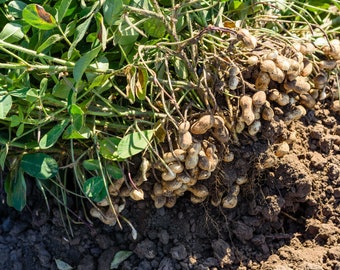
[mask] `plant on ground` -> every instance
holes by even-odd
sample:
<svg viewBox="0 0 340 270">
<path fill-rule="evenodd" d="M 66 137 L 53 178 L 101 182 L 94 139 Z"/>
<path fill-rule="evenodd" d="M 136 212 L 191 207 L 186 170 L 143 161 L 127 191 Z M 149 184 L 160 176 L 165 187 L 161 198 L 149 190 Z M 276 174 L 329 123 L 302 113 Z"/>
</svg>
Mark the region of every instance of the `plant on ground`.
<svg viewBox="0 0 340 270">
<path fill-rule="evenodd" d="M 319 36 L 336 33 L 339 27 L 338 12 L 330 9 L 339 7 L 339 2 L 329 0 L 319 4 L 314 1 L 269 1 L 265 3 L 254 1 L 135 0 L 71 1 L 65 0 L 51 1 L 10 1 L 2 0 L 0 8 L 0 128 L 0 169 L 6 172 L 5 188 L 7 195 L 7 203 L 20 211 L 26 206 L 26 187 L 27 175 L 34 179 L 46 198 L 51 195 L 64 206 L 68 224 L 71 218 L 79 222 L 79 217 L 66 206 L 67 195 L 74 195 L 82 199 L 88 199 L 94 206 L 109 195 L 108 187 L 136 168 L 129 158 L 148 151 L 151 159 L 156 160 L 161 156 L 157 145 L 167 139 L 169 124 L 177 127 L 179 122 L 185 119 L 184 111 L 191 107 L 198 112 L 208 109 L 213 110 L 216 105 L 213 94 L 201 89 L 207 89 L 205 67 L 213 62 L 219 50 L 228 50 L 230 36 L 236 33 L 235 27 L 250 25 L 260 34 L 276 35 L 286 31 L 293 39 L 297 36 L 309 37 L 315 30 Z M 133 179 L 129 177 L 128 184 L 134 186 Z M 114 209 L 113 202 L 109 206 Z"/>
</svg>

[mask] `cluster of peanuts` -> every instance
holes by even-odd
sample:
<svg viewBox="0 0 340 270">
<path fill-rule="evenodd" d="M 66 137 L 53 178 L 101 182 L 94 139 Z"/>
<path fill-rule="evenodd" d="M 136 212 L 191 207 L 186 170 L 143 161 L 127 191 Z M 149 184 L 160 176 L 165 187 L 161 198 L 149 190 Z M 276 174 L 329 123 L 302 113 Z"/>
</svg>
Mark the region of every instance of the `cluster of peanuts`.
<svg viewBox="0 0 340 270">
<path fill-rule="evenodd" d="M 244 66 L 233 66 L 229 68 L 228 77 L 228 87 L 232 94 L 234 90 L 240 88 L 240 77 L 250 85 L 250 90 L 239 98 L 239 104 L 241 108 L 241 113 L 236 122 L 235 129 L 236 133 L 242 133 L 247 128 L 248 135 L 255 136 L 261 129 L 261 120 L 270 121 L 275 117 L 274 108 L 289 106 L 283 118 L 284 122 L 288 125 L 293 121 L 297 120 L 306 114 L 306 109 L 313 109 L 317 102 L 325 99 L 332 93 L 327 93 L 326 89 L 329 79 L 329 72 L 335 69 L 340 63 L 340 40 L 334 39 L 318 51 L 323 51 L 325 60 L 318 61 L 314 60 L 310 60 L 317 49 L 312 43 L 298 43 L 279 49 L 269 49 L 258 50 L 253 47 L 249 53 Z M 335 100 L 332 109 L 337 111 L 339 106 L 339 101 Z M 338 93 L 334 93 L 332 99 L 338 99 Z"/>
<path fill-rule="evenodd" d="M 210 178 L 212 174 L 216 169 L 219 163 L 220 159 L 218 155 L 218 150 L 215 144 L 205 139 L 208 132 L 215 138 L 215 141 L 222 144 L 227 142 L 229 138 L 229 132 L 225 125 L 224 119 L 218 115 L 204 115 L 191 125 L 189 121 L 185 121 L 180 124 L 178 128 L 178 134 L 177 138 L 178 144 L 178 148 L 163 154 L 163 159 L 164 163 L 160 162 L 156 168 L 161 172 L 161 181 L 154 184 L 153 191 L 151 196 L 154 201 L 155 207 L 158 208 L 165 206 L 170 208 L 174 206 L 178 197 L 183 196 L 187 190 L 191 193 L 191 203 L 199 203 L 205 201 L 209 194 L 209 191 L 203 181 Z"/>
</svg>

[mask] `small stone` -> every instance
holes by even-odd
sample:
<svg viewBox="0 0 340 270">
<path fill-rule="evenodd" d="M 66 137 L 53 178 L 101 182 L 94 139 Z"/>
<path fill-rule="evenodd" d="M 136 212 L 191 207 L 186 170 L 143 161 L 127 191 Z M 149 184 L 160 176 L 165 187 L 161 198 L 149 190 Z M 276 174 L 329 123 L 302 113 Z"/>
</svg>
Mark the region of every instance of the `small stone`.
<svg viewBox="0 0 340 270">
<path fill-rule="evenodd" d="M 154 259 L 156 256 L 157 252 L 156 248 L 156 244 L 150 240 L 148 239 L 146 239 L 139 243 L 138 243 L 134 251 L 140 259 L 141 258 Z"/>
<path fill-rule="evenodd" d="M 166 230 L 162 230 L 159 232 L 159 236 L 158 234 L 160 242 L 164 245 L 167 245 L 169 242 L 169 234 Z"/>
<path fill-rule="evenodd" d="M 186 249 L 184 245 L 180 244 L 180 245 L 173 247 L 170 251 L 172 258 L 176 260 L 184 260 L 187 256 L 188 255 Z"/>
</svg>

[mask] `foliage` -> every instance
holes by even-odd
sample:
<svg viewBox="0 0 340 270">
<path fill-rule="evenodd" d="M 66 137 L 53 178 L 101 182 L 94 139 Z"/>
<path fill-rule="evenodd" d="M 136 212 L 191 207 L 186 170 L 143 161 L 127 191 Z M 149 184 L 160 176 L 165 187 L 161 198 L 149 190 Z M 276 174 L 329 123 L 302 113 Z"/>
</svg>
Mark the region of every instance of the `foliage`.
<svg viewBox="0 0 340 270">
<path fill-rule="evenodd" d="M 339 29 L 339 16 L 329 11 L 329 7 L 340 6 L 335 0 L 324 1 L 320 5 L 318 1 L 274 1 L 260 2 L 247 0 L 241 1 L 208 1 L 186 0 L 182 1 L 130 0 L 75 1 L 63 0 L 32 1 L 6 0 L 1 2 L 0 27 L 0 124 L 0 168 L 8 172 L 6 183 L 7 203 L 20 211 L 26 204 L 25 174 L 32 176 L 41 187 L 62 202 L 69 191 L 66 187 L 67 175 L 71 173 L 77 186 L 75 193 L 97 203 L 108 194 L 108 184 L 123 176 L 124 171 L 129 170 L 128 158 L 148 150 L 152 158 L 158 158 L 157 143 L 164 140 L 166 126 L 169 121 L 175 125 L 183 116 L 181 108 L 189 104 L 199 111 L 211 106 L 202 92 L 201 70 L 207 59 L 213 57 L 217 48 L 226 48 L 225 28 L 232 32 L 236 22 L 241 25 L 247 23 L 256 27 L 275 28 L 278 32 L 283 31 L 286 21 L 293 21 L 297 24 L 291 31 L 301 32 L 315 24 L 328 23 L 328 29 Z M 197 44 L 201 42 L 207 53 L 203 58 L 198 57 Z M 279 19 L 267 16 L 272 10 Z"/>
</svg>

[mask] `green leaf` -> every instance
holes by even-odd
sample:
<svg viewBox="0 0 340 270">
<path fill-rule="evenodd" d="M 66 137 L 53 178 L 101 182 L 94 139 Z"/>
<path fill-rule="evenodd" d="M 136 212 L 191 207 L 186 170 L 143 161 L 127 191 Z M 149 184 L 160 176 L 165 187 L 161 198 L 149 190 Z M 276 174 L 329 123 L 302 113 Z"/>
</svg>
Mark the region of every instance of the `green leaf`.
<svg viewBox="0 0 340 270">
<path fill-rule="evenodd" d="M 117 147 L 120 141 L 118 138 L 112 137 L 108 137 L 99 141 L 100 150 L 99 151 L 102 156 L 107 159 L 116 161 L 118 157 L 117 151 Z"/>
<path fill-rule="evenodd" d="M 105 51 L 106 47 L 108 33 L 104 23 L 104 19 L 102 15 L 100 13 L 96 13 L 96 19 L 98 28 L 98 32 L 97 37 L 99 40 L 101 42 L 103 51 Z"/>
<path fill-rule="evenodd" d="M 72 78 L 67 78 L 67 80 L 63 79 L 63 80 L 58 81 L 58 83 L 54 85 L 52 92 L 53 96 L 66 100 L 68 97 L 72 88 L 74 81 L 74 79 Z"/>
<path fill-rule="evenodd" d="M 22 135 L 24 131 L 25 124 L 23 123 L 21 123 L 18 128 L 16 132 L 16 136 L 18 136 L 18 137 Z"/>
<path fill-rule="evenodd" d="M 125 251 L 121 250 L 123 251 L 118 251 L 115 255 L 112 262 L 111 261 L 110 269 L 118 269 L 119 264 L 126 260 L 127 258 L 133 254 L 133 252 L 131 251 Z"/>
<path fill-rule="evenodd" d="M 74 78 L 76 83 L 78 84 L 81 80 L 82 76 L 84 73 L 86 69 L 91 63 L 95 57 L 97 57 L 98 54 L 101 49 L 101 46 L 98 46 L 85 54 L 76 62 L 73 73 Z"/>
<path fill-rule="evenodd" d="M 19 24 L 14 22 L 10 22 L 5 25 L 0 34 L 0 39 L 4 41 L 6 41 L 10 43 L 14 43 L 20 40 L 24 37 L 24 34 L 22 30 L 22 25 Z"/>
<path fill-rule="evenodd" d="M 4 119 L 10 110 L 12 106 L 12 97 L 9 95 L 3 95 L 5 96 L 0 96 L 0 119 Z"/>
<path fill-rule="evenodd" d="M 123 1 L 121 0 L 109 1 L 111 0 L 106 0 L 103 5 L 103 13 L 105 22 L 110 26 L 111 26 L 118 20 L 119 20 L 122 14 L 123 10 Z"/>
<path fill-rule="evenodd" d="M 76 27 L 75 33 L 74 35 L 75 37 L 69 49 L 68 54 L 68 58 L 71 58 L 72 55 L 74 50 L 79 42 L 83 39 L 87 31 L 91 21 L 93 17 L 93 15 L 92 15 L 88 17 L 83 23 Z"/>
<path fill-rule="evenodd" d="M 23 9 L 22 14 L 24 20 L 29 24 L 36 28 L 43 30 L 50 30 L 56 27 L 56 22 L 54 18 L 50 13 L 46 12 L 44 8 L 42 6 L 35 4 L 29 4 Z"/>
<path fill-rule="evenodd" d="M 93 201 L 98 202 L 104 199 L 107 195 L 107 193 L 105 187 L 104 179 L 100 176 L 95 176 L 90 178 L 85 181 L 83 187 L 83 191 L 85 195 L 93 200 Z"/>
<path fill-rule="evenodd" d="M 150 18 L 146 20 L 143 25 L 145 32 L 152 37 L 156 38 L 160 38 L 164 37 L 166 33 L 166 29 L 165 26 L 161 20 L 157 18 Z"/>
<path fill-rule="evenodd" d="M 7 204 L 12 207 L 13 207 L 17 210 L 20 211 L 25 207 L 26 203 L 26 184 L 24 176 L 23 171 L 22 169 L 18 168 L 15 173 L 15 177 L 11 178 L 12 173 L 8 175 L 5 182 L 5 191 L 7 195 Z"/>
<path fill-rule="evenodd" d="M 70 266 L 70 265 L 63 261 L 58 259 L 55 259 L 55 262 L 58 270 L 71 270 L 74 268 Z"/>
<path fill-rule="evenodd" d="M 95 170 L 99 170 L 100 168 L 99 160 L 91 159 L 87 160 L 84 160 L 82 164 L 85 169 L 90 171 Z"/>
<path fill-rule="evenodd" d="M 76 104 L 72 104 L 70 107 L 70 112 L 72 120 L 72 126 L 78 131 L 83 127 L 84 123 L 84 113 L 82 109 L 77 105 Z"/>
<path fill-rule="evenodd" d="M 17 18 L 21 18 L 22 16 L 22 12 L 24 8 L 25 8 L 27 4 L 21 1 L 11 1 L 10 3 L 9 1 L 8 8 L 9 12 L 13 17 Z"/>
<path fill-rule="evenodd" d="M 175 71 L 178 77 L 185 80 L 188 78 L 188 71 L 185 65 L 181 59 L 179 58 L 175 58 L 174 63 L 174 65 Z"/>
<path fill-rule="evenodd" d="M 122 45 L 126 45 L 133 44 L 137 39 L 139 35 L 139 33 L 131 26 L 125 21 L 123 21 L 119 26 L 115 35 L 114 39 L 116 44 Z M 131 22 L 135 21 L 131 18 L 130 18 Z"/>
<path fill-rule="evenodd" d="M 69 123 L 69 120 L 64 119 L 61 123 L 60 123 L 56 125 L 42 137 L 39 143 L 40 148 L 42 149 L 46 149 L 51 147 L 57 142 L 59 138 L 62 134 L 64 130 Z"/>
<path fill-rule="evenodd" d="M 123 173 L 121 168 L 115 163 L 111 163 L 113 164 L 107 164 L 105 168 L 109 175 L 113 177 L 115 179 L 119 179 L 123 177 Z"/>
<path fill-rule="evenodd" d="M 58 8 L 57 9 L 56 19 L 59 24 L 60 24 L 62 20 L 66 14 L 72 1 L 68 0 L 62 0 Z"/>
<path fill-rule="evenodd" d="M 136 90 L 136 95 L 139 100 L 144 100 L 146 96 L 147 85 L 148 79 L 148 74 L 146 69 L 144 68 L 139 68 L 137 74 L 136 83 L 135 88 L 136 86 L 135 92 Z"/>
<path fill-rule="evenodd" d="M 20 167 L 28 174 L 39 179 L 48 179 L 54 177 L 57 173 L 59 169 L 58 166 L 57 162 L 50 156 L 46 154 L 42 153 L 35 153 L 31 154 L 25 154 L 22 159 L 20 163 Z"/>
<path fill-rule="evenodd" d="M 59 41 L 63 39 L 63 37 L 62 36 L 58 34 L 54 34 L 54 35 L 48 37 L 37 49 L 37 53 L 39 53 L 46 49 L 47 48 L 53 45 Z"/>
<path fill-rule="evenodd" d="M 125 159 L 137 154 L 144 150 L 149 144 L 153 136 L 154 132 L 154 130 L 146 130 L 144 131 L 131 133 L 123 137 L 119 143 L 117 149 L 118 156 L 123 159 Z"/>
<path fill-rule="evenodd" d="M 87 139 L 89 138 L 91 134 L 91 130 L 89 128 L 85 126 L 83 127 L 79 130 L 75 129 L 76 128 L 72 125 L 70 125 L 65 131 L 62 137 L 64 139 Z"/>
</svg>

